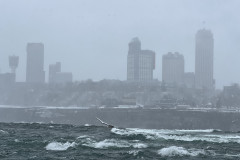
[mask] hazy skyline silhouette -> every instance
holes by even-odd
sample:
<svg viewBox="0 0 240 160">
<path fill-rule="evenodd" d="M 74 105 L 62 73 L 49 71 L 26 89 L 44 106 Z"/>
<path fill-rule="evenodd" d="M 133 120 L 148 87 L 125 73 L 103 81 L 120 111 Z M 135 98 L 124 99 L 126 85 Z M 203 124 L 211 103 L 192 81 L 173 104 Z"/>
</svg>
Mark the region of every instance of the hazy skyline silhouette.
<svg viewBox="0 0 240 160">
<path fill-rule="evenodd" d="M 154 78 L 161 80 L 162 66 L 162 55 L 171 52 L 178 52 L 185 57 L 185 72 L 194 72 L 195 68 L 195 36 L 198 30 L 204 28 L 212 30 L 214 40 L 214 79 L 216 79 L 216 87 L 220 88 L 224 85 L 229 85 L 234 82 L 240 83 L 240 75 L 237 70 L 240 66 L 238 53 L 240 52 L 240 46 L 238 42 L 240 39 L 240 19 L 238 18 L 240 1 L 236 0 L 229 1 L 223 0 L 197 0 L 193 1 L 189 0 L 153 0 L 149 1 L 145 0 L 135 0 L 131 1 L 123 0 L 119 1 L 103 0 L 99 1 L 89 0 L 53 0 L 49 1 L 45 0 L 38 1 L 16 0 L 0 0 L 0 68 L 2 73 L 10 72 L 8 65 L 8 56 L 13 55 L 19 56 L 19 66 L 17 69 L 17 81 L 25 81 L 26 77 L 26 49 L 27 43 L 36 42 L 44 43 L 45 51 L 45 56 L 44 69 L 46 72 L 46 82 L 48 78 L 48 66 L 58 61 L 62 63 L 64 71 L 72 71 L 74 80 L 82 80 L 91 79 L 95 80 L 108 79 L 115 79 L 126 80 L 127 72 L 127 60 L 128 44 L 133 37 L 140 37 L 142 44 L 142 48 L 149 49 L 156 52 L 156 68 L 154 72 Z"/>
</svg>

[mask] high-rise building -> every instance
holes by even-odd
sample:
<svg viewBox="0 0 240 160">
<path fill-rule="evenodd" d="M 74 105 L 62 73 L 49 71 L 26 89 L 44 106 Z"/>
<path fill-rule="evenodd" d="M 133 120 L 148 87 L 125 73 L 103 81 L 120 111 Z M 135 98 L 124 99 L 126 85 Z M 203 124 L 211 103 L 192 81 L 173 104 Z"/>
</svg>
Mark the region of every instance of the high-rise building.
<svg viewBox="0 0 240 160">
<path fill-rule="evenodd" d="M 73 81 L 73 77 L 71 72 L 57 72 L 55 76 L 55 82 L 53 83 L 63 83 L 61 84 L 67 83 L 71 83 Z"/>
<path fill-rule="evenodd" d="M 184 75 L 184 83 L 187 88 L 194 88 L 195 86 L 195 76 L 194 72 L 185 72 Z"/>
<path fill-rule="evenodd" d="M 62 63 L 58 62 L 55 64 L 50 64 L 49 67 L 49 83 L 51 83 L 55 82 L 56 73 L 61 72 L 61 64 Z"/>
<path fill-rule="evenodd" d="M 41 43 L 28 43 L 27 46 L 27 60 L 26 77 L 26 82 L 33 83 L 44 83 L 45 81 L 44 63 L 44 45 Z"/>
<path fill-rule="evenodd" d="M 182 55 L 177 52 L 173 53 L 170 52 L 164 55 L 163 54 L 162 61 L 162 81 L 168 84 L 173 84 L 182 85 L 184 82 L 184 59 L 183 55 Z"/>
<path fill-rule="evenodd" d="M 209 30 L 203 29 L 198 31 L 195 38 L 196 38 L 195 43 L 195 87 L 198 89 L 206 89 L 210 90 L 214 89 L 213 69 L 213 63 L 214 45 L 214 41 L 212 32 Z"/>
<path fill-rule="evenodd" d="M 59 62 L 55 63 L 57 64 L 53 64 L 49 65 L 49 83 L 68 83 L 72 82 L 73 77 L 71 72 L 61 72 L 61 63 Z"/>
<path fill-rule="evenodd" d="M 141 50 L 141 43 L 139 39 L 137 38 L 133 38 L 131 42 L 129 44 L 129 48 L 127 62 L 127 79 L 128 81 L 139 82 L 148 82 L 153 80 L 153 71 L 155 68 L 155 52 L 154 52 L 150 50 Z"/>
<path fill-rule="evenodd" d="M 15 74 L 13 73 L 0 73 L 0 88 L 9 87 L 10 85 L 15 83 Z"/>
</svg>

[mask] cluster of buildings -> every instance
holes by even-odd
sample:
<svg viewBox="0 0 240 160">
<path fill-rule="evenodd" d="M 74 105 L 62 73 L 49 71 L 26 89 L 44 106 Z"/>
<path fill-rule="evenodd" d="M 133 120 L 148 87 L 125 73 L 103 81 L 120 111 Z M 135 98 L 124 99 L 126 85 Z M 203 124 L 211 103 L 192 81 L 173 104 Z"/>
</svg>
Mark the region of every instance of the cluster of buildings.
<svg viewBox="0 0 240 160">
<path fill-rule="evenodd" d="M 195 39 L 195 73 L 191 72 L 185 72 L 184 63 L 184 56 L 178 52 L 172 53 L 170 52 L 162 56 L 162 82 L 168 85 L 184 85 L 190 88 L 203 89 L 211 91 L 214 90 L 213 68 L 214 41 L 212 32 L 210 30 L 202 29 L 197 32 Z M 138 38 L 134 38 L 129 44 L 129 48 L 127 62 L 127 80 L 134 82 L 151 82 L 153 79 L 153 71 L 155 68 L 155 53 L 150 50 L 141 50 L 141 43 Z"/>
<path fill-rule="evenodd" d="M 191 72 L 185 72 L 184 63 L 184 56 L 178 52 L 172 53 L 170 52 L 162 56 L 162 82 L 168 85 L 184 85 L 190 88 L 203 89 L 210 90 L 214 90 L 213 67 L 213 58 L 214 42 L 213 35 L 210 30 L 203 29 L 196 32 L 195 43 L 195 73 Z M 151 50 L 143 50 L 141 47 L 141 41 L 137 38 L 133 38 L 131 42 L 128 45 L 129 48 L 127 58 L 127 81 L 144 83 L 153 81 L 153 72 L 155 68 L 155 52 Z M 40 43 L 28 43 L 26 49 L 27 53 L 26 76 L 26 83 L 45 83 L 44 58 L 44 44 Z M 54 64 L 49 64 L 49 83 L 61 83 L 72 82 L 72 72 L 61 72 L 61 63 L 57 62 Z M 18 66 L 19 61 L 19 57 L 15 56 L 9 56 L 9 66 L 11 69 L 11 73 L 0 74 L 0 84 L 4 84 L 14 82 L 16 78 L 15 73 Z"/>
<path fill-rule="evenodd" d="M 27 54 L 26 75 L 26 83 L 38 84 L 45 83 L 44 59 L 44 44 L 42 43 L 28 43 L 26 48 Z M 55 64 L 50 64 L 49 67 L 49 83 L 63 83 L 72 82 L 72 73 L 70 72 L 62 72 L 61 69 L 61 64 L 62 63 L 58 62 Z M 16 81 L 16 68 L 18 67 L 19 61 L 19 57 L 17 56 L 9 56 L 9 66 L 11 69 L 11 73 L 6 73 L 0 74 L 0 85 L 4 85 L 12 83 Z"/>
</svg>

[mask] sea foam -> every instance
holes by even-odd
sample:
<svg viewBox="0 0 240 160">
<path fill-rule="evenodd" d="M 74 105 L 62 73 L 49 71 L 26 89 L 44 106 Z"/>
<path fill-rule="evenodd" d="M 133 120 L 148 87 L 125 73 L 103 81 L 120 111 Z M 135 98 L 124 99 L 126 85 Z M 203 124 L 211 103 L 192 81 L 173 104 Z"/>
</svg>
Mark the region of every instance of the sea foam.
<svg viewBox="0 0 240 160">
<path fill-rule="evenodd" d="M 213 134 L 215 130 L 209 129 L 211 130 L 166 130 L 146 129 L 130 128 L 124 129 L 120 129 L 114 128 L 110 131 L 112 132 L 119 135 L 126 136 L 142 135 L 147 139 L 151 140 L 162 139 L 167 140 L 184 141 L 188 142 L 197 141 L 201 141 L 219 143 L 240 143 L 240 136 L 239 136 L 235 134 L 229 134 L 225 135 Z"/>
<path fill-rule="evenodd" d="M 49 143 L 46 147 L 45 146 L 46 150 L 61 151 L 67 150 L 69 147 L 73 147 L 77 144 L 74 142 L 70 143 L 68 142 L 64 143 L 56 142 L 53 142 Z"/>
<path fill-rule="evenodd" d="M 8 132 L 3 130 L 0 130 L 0 134 L 8 134 Z"/>
<path fill-rule="evenodd" d="M 188 150 L 182 147 L 172 146 L 164 148 L 163 148 L 158 151 L 158 154 L 164 157 L 182 156 L 197 156 L 201 154 L 205 154 L 204 150 L 192 149 L 190 149 Z"/>
<path fill-rule="evenodd" d="M 135 156 L 137 156 L 140 151 L 138 150 L 130 150 L 132 151 L 128 151 L 128 154 Z"/>
<path fill-rule="evenodd" d="M 147 145 L 143 143 L 139 143 L 139 142 L 134 140 L 130 141 L 114 139 L 107 139 L 100 141 L 96 141 L 91 138 L 83 136 L 81 138 L 77 138 L 79 139 L 83 142 L 82 146 L 86 146 L 98 149 L 104 149 L 113 147 L 114 148 L 126 148 L 128 147 L 139 148 L 137 149 L 141 148 L 145 148 L 149 147 Z"/>
</svg>

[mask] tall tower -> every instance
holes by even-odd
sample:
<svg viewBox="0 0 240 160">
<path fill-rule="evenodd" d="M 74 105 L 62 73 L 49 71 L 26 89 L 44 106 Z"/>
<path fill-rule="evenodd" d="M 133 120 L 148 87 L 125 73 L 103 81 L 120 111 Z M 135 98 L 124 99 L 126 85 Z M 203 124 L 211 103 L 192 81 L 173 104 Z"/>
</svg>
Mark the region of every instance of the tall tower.
<svg viewBox="0 0 240 160">
<path fill-rule="evenodd" d="M 184 59 L 183 55 L 182 55 L 177 52 L 173 53 L 169 52 L 168 54 L 163 55 L 162 60 L 162 81 L 169 84 L 175 84 L 182 85 L 184 82 Z"/>
<path fill-rule="evenodd" d="M 132 81 L 137 81 L 139 78 L 139 55 L 141 51 L 141 43 L 139 39 L 137 38 L 133 38 L 131 42 L 128 44 L 129 48 L 127 62 L 127 80 Z"/>
<path fill-rule="evenodd" d="M 19 57 L 14 55 L 13 56 L 9 56 L 9 66 L 11 69 L 11 73 L 12 73 L 14 77 L 14 81 L 16 81 L 16 68 L 18 67 L 19 61 Z"/>
<path fill-rule="evenodd" d="M 28 43 L 27 46 L 27 60 L 26 77 L 26 82 L 35 83 L 44 83 L 45 81 L 44 63 L 44 45 L 41 43 Z"/>
<path fill-rule="evenodd" d="M 139 39 L 137 38 L 133 38 L 131 42 L 129 44 L 129 48 L 127 60 L 127 79 L 128 81 L 141 82 L 148 82 L 153 80 L 153 71 L 155 68 L 155 52 L 154 52 L 150 50 L 141 50 L 141 43 Z"/>
<path fill-rule="evenodd" d="M 212 90 L 214 89 L 213 70 L 213 63 L 214 45 L 214 41 L 212 32 L 210 30 L 202 29 L 197 32 L 195 42 L 195 87 L 198 89 L 205 89 Z"/>
</svg>

